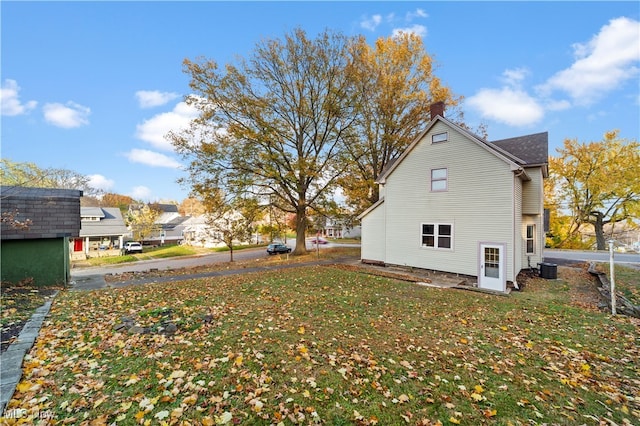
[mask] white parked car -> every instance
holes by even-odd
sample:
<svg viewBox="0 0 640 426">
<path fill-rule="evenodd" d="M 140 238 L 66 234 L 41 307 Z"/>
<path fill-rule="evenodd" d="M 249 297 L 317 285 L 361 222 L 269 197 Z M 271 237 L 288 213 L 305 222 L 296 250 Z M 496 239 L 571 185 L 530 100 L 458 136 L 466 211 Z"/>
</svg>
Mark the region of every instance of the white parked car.
<svg viewBox="0 0 640 426">
<path fill-rule="evenodd" d="M 123 247 L 125 254 L 136 253 L 141 253 L 143 252 L 143 248 L 141 243 L 139 242 L 126 242 Z"/>
</svg>

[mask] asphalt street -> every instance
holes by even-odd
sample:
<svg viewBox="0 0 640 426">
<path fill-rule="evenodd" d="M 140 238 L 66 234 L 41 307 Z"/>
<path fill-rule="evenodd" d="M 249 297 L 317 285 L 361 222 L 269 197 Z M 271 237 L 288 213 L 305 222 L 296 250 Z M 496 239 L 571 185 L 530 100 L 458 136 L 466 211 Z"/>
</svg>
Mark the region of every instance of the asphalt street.
<svg viewBox="0 0 640 426">
<path fill-rule="evenodd" d="M 564 250 L 544 249 L 544 258 L 545 262 L 561 264 L 569 262 L 585 262 L 589 261 L 602 262 L 606 263 L 610 261 L 610 253 L 607 251 L 588 251 Z M 614 263 L 630 267 L 640 270 L 640 254 L 630 253 L 620 253 L 614 252 Z"/>
</svg>

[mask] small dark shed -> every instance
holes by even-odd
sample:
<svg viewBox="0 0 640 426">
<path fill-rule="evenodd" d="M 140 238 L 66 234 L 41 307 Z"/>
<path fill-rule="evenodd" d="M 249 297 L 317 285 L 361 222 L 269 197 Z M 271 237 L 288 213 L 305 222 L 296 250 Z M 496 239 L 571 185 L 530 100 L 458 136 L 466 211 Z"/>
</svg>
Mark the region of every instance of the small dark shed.
<svg viewBox="0 0 640 426">
<path fill-rule="evenodd" d="M 78 237 L 81 225 L 80 212 L 80 199 L 83 191 L 78 190 L 5 186 L 0 186 L 0 209 L 2 214 L 0 256 L 1 260 L 0 273 L 2 282 L 17 282 L 33 279 L 34 284 L 43 286 L 68 283 L 70 278 L 70 255 L 69 242 L 71 237 Z M 16 221 L 23 222 L 28 221 L 28 227 L 16 226 Z"/>
</svg>

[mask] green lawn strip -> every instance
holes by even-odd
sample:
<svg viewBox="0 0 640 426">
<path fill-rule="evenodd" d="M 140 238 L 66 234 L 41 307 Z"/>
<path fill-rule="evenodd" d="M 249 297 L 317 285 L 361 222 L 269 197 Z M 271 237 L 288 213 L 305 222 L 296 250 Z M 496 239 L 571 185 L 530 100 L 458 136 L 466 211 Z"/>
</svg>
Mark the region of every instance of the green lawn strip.
<svg viewBox="0 0 640 426">
<path fill-rule="evenodd" d="M 620 265 L 615 265 L 615 279 L 617 291 L 621 292 L 629 300 L 636 305 L 640 305 L 640 274 L 638 270 Z"/>
<path fill-rule="evenodd" d="M 638 331 L 630 320 L 569 306 L 566 284 L 535 279 L 524 291 L 507 298 L 479 293 L 421 287 L 414 284 L 327 267 L 310 267 L 281 271 L 138 286 L 86 293 L 65 292 L 56 299 L 49 318 L 25 364 L 25 374 L 9 407 L 52 412 L 55 419 L 100 419 L 110 424 L 136 424 L 145 420 L 173 422 L 189 419 L 205 424 L 228 421 L 250 424 L 314 424 L 416 424 L 439 421 L 445 424 L 597 424 L 597 420 L 637 423 L 640 418 L 638 395 Z M 114 327 L 127 317 L 152 331 L 147 334 L 132 334 Z M 159 334 L 161 322 L 169 319 L 179 325 L 176 335 Z"/>
<path fill-rule="evenodd" d="M 112 265 L 124 263 L 135 262 L 139 260 L 135 255 L 130 254 L 130 255 L 117 256 L 103 257 L 95 257 L 87 259 L 82 261 L 83 265 L 85 263 L 91 266 Z"/>
<path fill-rule="evenodd" d="M 143 253 L 137 254 L 130 254 L 119 256 L 92 257 L 77 263 L 87 264 L 93 266 L 116 264 L 133 262 L 141 260 L 160 259 L 174 257 L 187 256 L 201 253 L 212 252 L 209 250 L 202 250 L 187 246 L 167 245 L 168 246 L 154 247 L 144 246 Z"/>
<path fill-rule="evenodd" d="M 616 264 L 614 268 L 616 292 L 620 293 L 635 305 L 640 305 L 640 274 L 637 269 L 617 264 Z M 595 269 L 606 273 L 607 277 L 611 278 L 610 275 L 610 267 L 609 263 L 598 263 Z"/>
</svg>

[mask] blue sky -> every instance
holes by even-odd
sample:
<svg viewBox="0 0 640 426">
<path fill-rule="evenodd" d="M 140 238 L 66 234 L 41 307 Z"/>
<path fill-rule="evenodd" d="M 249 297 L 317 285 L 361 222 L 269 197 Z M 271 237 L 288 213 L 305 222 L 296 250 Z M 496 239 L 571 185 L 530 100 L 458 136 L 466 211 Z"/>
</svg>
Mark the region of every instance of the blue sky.
<svg viewBox="0 0 640 426">
<path fill-rule="evenodd" d="M 1 24 L 1 157 L 20 162 L 33 162 L 42 168 L 66 168 L 91 177 L 95 187 L 147 201 L 183 200 L 189 191 L 175 181 L 183 174 L 179 159 L 163 136 L 167 131 L 185 126 L 194 114 L 182 101 L 189 92 L 187 75 L 182 72 L 182 60 L 203 56 L 222 64 L 250 55 L 260 38 L 279 38 L 299 26 L 313 36 L 327 28 L 348 35 L 364 34 L 371 42 L 400 30 L 421 34 L 427 51 L 437 61 L 436 75 L 457 94 L 465 97 L 462 107 L 467 124 L 474 128 L 485 123 L 491 140 L 549 131 L 551 156 L 566 138 L 598 142 L 606 131 L 619 129 L 621 138 L 640 140 L 640 6 L 638 2 L 119 2 L 23 2 L 4 1 L 0 4 Z"/>
</svg>

